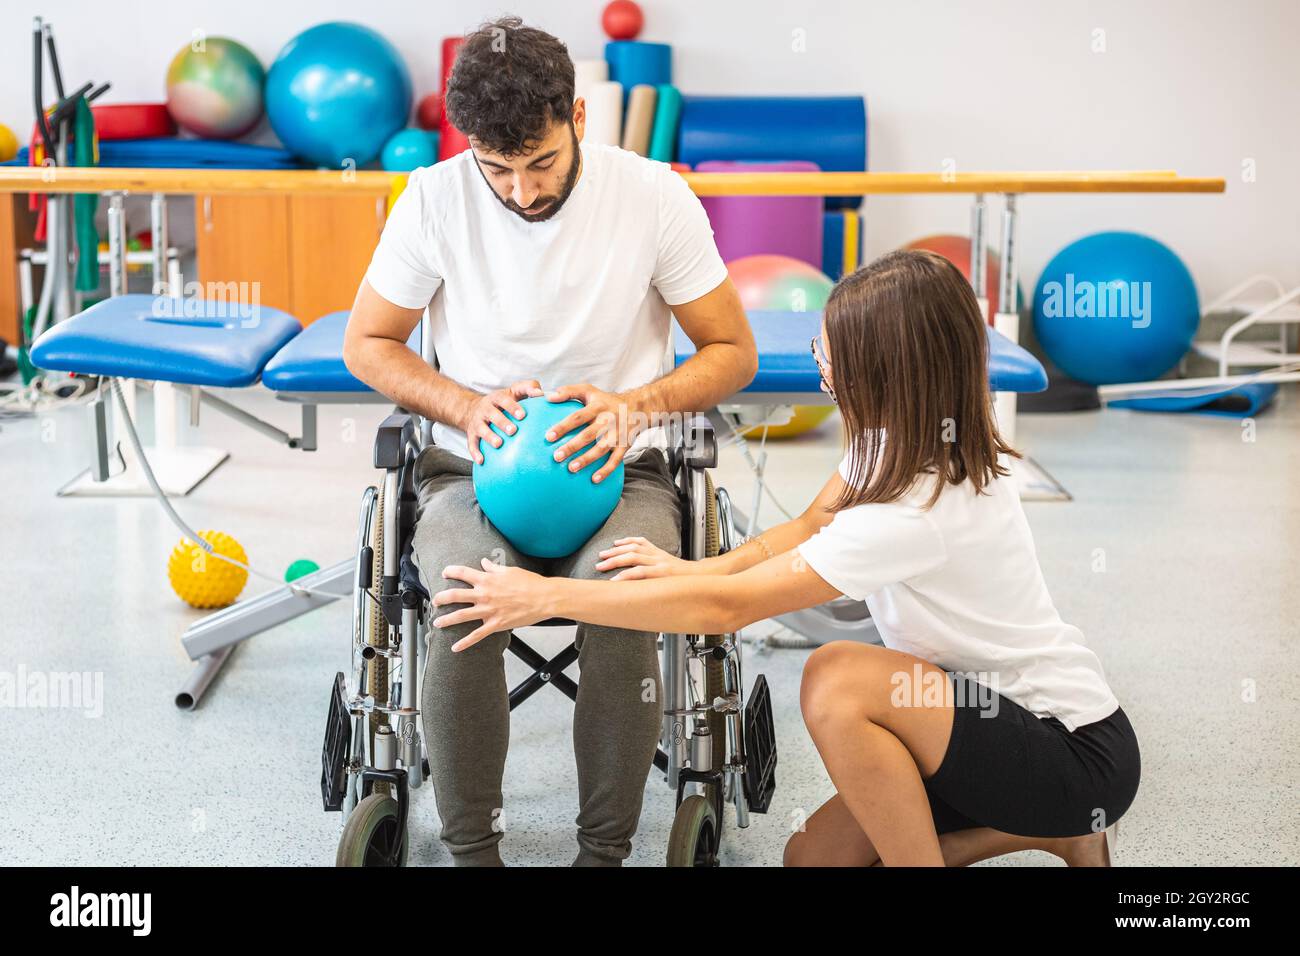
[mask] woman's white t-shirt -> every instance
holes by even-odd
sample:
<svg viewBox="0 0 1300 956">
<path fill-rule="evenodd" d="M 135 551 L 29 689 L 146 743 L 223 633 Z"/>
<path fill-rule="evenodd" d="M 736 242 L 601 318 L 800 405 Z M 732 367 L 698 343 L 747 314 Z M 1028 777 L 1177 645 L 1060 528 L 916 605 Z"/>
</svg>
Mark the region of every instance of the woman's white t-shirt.
<svg viewBox="0 0 1300 956">
<path fill-rule="evenodd" d="M 866 601 L 886 646 L 918 656 L 948 671 L 968 674 L 1039 717 L 1054 716 L 1070 730 L 1109 717 L 1119 706 L 1104 677 L 1100 661 L 1077 628 L 1062 621 L 1048 593 L 1015 481 L 1004 477 L 987 484 L 984 494 L 976 494 L 970 483 L 945 486 L 933 508 L 924 508 L 933 489 L 932 480 L 920 482 L 903 498 L 893 503 L 860 505 L 843 510 L 797 549 L 811 568 L 845 596 Z M 849 456 L 840 463 L 840 475 L 848 480 Z"/>
<path fill-rule="evenodd" d="M 380 296 L 403 308 L 429 308 L 439 370 L 462 385 L 483 393 L 536 377 L 544 389 L 585 382 L 614 393 L 641 386 L 673 370 L 670 306 L 689 302 L 715 289 L 728 277 L 705 210 L 684 180 L 667 165 L 609 145 L 582 144 L 582 172 L 563 208 L 546 222 L 527 222 L 503 206 L 481 174 L 471 151 L 414 172 L 391 212 L 365 278 Z M 464 432 L 439 422 L 434 428 L 434 442 L 468 458 Z M 639 433 L 631 451 L 667 444 L 661 428 Z"/>
</svg>

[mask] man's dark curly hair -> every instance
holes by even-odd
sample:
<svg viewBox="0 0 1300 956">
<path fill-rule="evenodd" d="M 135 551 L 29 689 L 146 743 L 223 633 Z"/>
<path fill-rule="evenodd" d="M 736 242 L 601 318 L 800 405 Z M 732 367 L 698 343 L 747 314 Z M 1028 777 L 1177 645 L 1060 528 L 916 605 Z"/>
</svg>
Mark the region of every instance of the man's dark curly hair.
<svg viewBox="0 0 1300 956">
<path fill-rule="evenodd" d="M 485 148 L 511 158 L 535 147 L 556 121 L 568 121 L 572 116 L 575 93 L 574 67 L 564 42 L 540 30 L 524 26 L 520 17 L 507 16 L 484 24 L 466 37 L 457 54 L 447 85 L 445 104 L 447 117 L 456 128 Z"/>
</svg>

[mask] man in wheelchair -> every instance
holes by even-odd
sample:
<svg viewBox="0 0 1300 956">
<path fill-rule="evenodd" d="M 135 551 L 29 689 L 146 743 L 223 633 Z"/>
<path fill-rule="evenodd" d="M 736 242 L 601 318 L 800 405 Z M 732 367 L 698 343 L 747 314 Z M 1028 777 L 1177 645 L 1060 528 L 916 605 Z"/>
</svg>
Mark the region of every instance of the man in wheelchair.
<svg viewBox="0 0 1300 956">
<path fill-rule="evenodd" d="M 574 69 L 564 43 L 513 18 L 502 18 L 467 36 L 448 82 L 445 106 L 451 122 L 468 136 L 471 150 L 415 173 L 393 209 L 351 312 L 343 355 L 351 372 L 398 405 L 432 422 L 431 440 L 413 465 L 417 505 L 412 558 L 429 593 L 460 585 L 440 578 L 446 565 L 478 566 L 483 557 L 553 575 L 603 579 L 598 554 L 623 537 L 640 536 L 675 554 L 682 545 L 682 519 L 662 422 L 672 415 L 708 409 L 749 382 L 758 368 L 754 340 L 698 199 L 670 167 L 611 146 L 584 144 L 585 103 L 574 95 Z M 581 673 L 573 721 L 578 778 L 577 865 L 618 865 L 628 856 L 664 715 L 655 633 L 582 625 L 575 641 Z M 421 710 L 443 840 L 457 865 L 500 865 L 502 782 L 510 722 L 503 656 L 512 635 L 499 632 L 464 654 L 450 648 L 473 627 L 429 628 Z M 576 471 L 609 454 L 597 477 L 626 466 L 622 500 L 604 526 L 573 554 L 545 560 L 519 553 L 486 519 L 476 501 L 470 473 L 483 442 L 502 444 L 491 425 L 512 434 L 522 398 L 544 394 L 552 400 L 578 399 L 584 406 L 558 425 L 557 457 Z M 436 368 L 406 345 L 427 307 Z M 670 310 L 699 351 L 674 371 Z"/>
</svg>

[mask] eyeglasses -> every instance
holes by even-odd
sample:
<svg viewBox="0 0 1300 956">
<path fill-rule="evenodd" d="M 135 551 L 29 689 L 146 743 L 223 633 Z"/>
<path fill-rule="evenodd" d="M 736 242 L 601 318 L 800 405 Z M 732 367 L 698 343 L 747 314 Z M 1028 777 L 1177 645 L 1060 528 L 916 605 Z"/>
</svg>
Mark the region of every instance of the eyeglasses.
<svg viewBox="0 0 1300 956">
<path fill-rule="evenodd" d="M 831 362 L 826 358 L 820 343 L 821 335 L 815 335 L 810 342 L 810 349 L 819 373 L 822 384 L 834 404 L 838 404 L 837 398 L 826 374 Z"/>
</svg>

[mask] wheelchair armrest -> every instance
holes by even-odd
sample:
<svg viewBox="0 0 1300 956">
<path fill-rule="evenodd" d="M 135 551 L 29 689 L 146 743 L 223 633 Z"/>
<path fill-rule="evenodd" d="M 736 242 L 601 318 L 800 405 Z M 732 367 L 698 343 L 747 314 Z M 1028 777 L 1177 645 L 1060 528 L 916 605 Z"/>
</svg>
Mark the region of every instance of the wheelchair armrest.
<svg viewBox="0 0 1300 956">
<path fill-rule="evenodd" d="M 680 463 L 690 468 L 714 468 L 717 464 L 718 451 L 716 437 L 713 425 L 706 415 L 696 413 L 684 423 L 678 451 Z"/>
<path fill-rule="evenodd" d="M 388 416 L 381 424 L 377 432 L 374 447 L 374 467 L 387 470 L 401 468 L 405 463 L 405 450 L 414 439 L 415 431 L 414 418 L 411 414 L 397 413 Z"/>
</svg>

